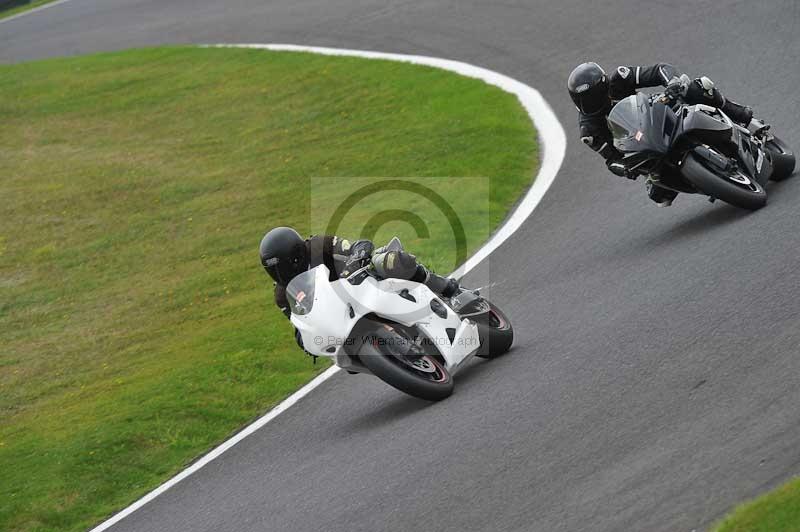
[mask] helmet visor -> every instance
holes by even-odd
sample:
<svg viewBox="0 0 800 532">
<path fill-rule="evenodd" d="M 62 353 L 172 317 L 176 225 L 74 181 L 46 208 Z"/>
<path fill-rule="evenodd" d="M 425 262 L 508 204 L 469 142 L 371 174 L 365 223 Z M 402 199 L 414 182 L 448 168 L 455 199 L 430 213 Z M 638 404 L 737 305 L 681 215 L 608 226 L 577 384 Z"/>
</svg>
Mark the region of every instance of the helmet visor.
<svg viewBox="0 0 800 532">
<path fill-rule="evenodd" d="M 268 274 L 278 283 L 285 286 L 299 274 L 307 269 L 307 263 L 303 262 L 302 257 L 295 257 L 287 259 L 283 259 L 277 257 L 266 260 L 265 267 Z"/>
<path fill-rule="evenodd" d="M 609 107 L 611 102 L 605 83 L 598 83 L 591 87 L 589 84 L 579 85 L 571 95 L 574 103 L 583 114 L 592 114 L 597 113 Z"/>
</svg>

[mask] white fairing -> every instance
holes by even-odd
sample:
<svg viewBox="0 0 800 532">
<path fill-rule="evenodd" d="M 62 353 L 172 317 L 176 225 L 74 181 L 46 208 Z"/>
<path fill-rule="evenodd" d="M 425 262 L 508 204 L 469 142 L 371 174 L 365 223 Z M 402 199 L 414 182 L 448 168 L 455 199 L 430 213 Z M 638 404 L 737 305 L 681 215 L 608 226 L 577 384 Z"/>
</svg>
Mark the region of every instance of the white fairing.
<svg viewBox="0 0 800 532">
<path fill-rule="evenodd" d="M 343 279 L 329 282 L 329 269 L 323 264 L 304 274 L 314 276 L 313 303 L 309 312 L 303 315 L 292 313 L 291 321 L 301 334 L 305 349 L 313 355 L 332 357 L 338 366 L 364 372 L 363 366 L 354 367 L 352 358 L 344 351 L 344 346 L 355 326 L 365 315 L 372 314 L 406 326 L 414 326 L 436 346 L 444 359 L 446 367 L 451 373 L 476 352 L 479 346 L 478 328 L 468 319 L 462 320 L 451 308 L 443 304 L 448 316 L 442 319 L 432 311 L 430 305 L 431 301 L 439 298 L 426 286 L 419 283 L 397 279 L 378 280 L 369 276 L 360 284 L 354 285 Z M 399 295 L 404 289 L 414 298 L 414 302 Z M 448 328 L 455 329 L 455 337 L 451 343 L 447 332 Z"/>
</svg>

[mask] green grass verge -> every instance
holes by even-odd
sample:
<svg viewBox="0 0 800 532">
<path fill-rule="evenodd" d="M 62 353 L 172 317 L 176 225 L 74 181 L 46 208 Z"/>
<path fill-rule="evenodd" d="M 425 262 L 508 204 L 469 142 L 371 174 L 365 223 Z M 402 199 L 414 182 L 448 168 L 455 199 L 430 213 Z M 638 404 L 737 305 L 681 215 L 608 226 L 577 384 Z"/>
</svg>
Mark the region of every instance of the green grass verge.
<svg viewBox="0 0 800 532">
<path fill-rule="evenodd" d="M 14 0 L 3 2 L 0 0 L 0 20 L 37 7 L 53 2 L 54 0 Z"/>
<path fill-rule="evenodd" d="M 271 284 L 258 263 L 257 247 L 264 230 L 281 223 L 307 232 L 312 224 L 310 178 L 349 176 L 485 176 L 491 183 L 488 192 L 447 180 L 454 198 L 472 204 L 488 197 L 483 226 L 471 227 L 471 250 L 486 238 L 529 184 L 537 163 L 536 139 L 530 120 L 514 97 L 480 82 L 430 68 L 391 62 L 251 50 L 172 47 L 0 66 L 0 352 L 0 530 L 82 530 L 142 495 L 314 377 L 324 366 L 313 366 L 294 344 L 290 326 L 271 304 Z M 415 241 L 414 250 L 427 262 L 446 270 L 448 255 L 436 253 L 443 241 Z"/>
<path fill-rule="evenodd" d="M 736 509 L 715 528 L 715 532 L 800 532 L 800 478 L 796 478 L 783 486 L 752 501 L 745 503 Z"/>
</svg>

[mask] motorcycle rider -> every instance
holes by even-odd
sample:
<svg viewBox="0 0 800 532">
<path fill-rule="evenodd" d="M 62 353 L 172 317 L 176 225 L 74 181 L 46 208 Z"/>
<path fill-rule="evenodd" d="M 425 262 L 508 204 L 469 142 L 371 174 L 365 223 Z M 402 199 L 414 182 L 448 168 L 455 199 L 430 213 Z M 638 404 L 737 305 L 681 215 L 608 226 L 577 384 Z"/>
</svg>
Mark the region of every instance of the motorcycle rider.
<svg viewBox="0 0 800 532">
<path fill-rule="evenodd" d="M 430 271 L 417 261 L 415 256 L 403 250 L 387 250 L 383 248 L 376 249 L 370 240 L 358 240 L 353 242 L 336 236 L 313 236 L 304 240 L 297 231 L 289 227 L 276 227 L 266 233 L 260 244 L 260 259 L 262 265 L 275 282 L 275 303 L 288 318 L 291 313 L 286 295 L 286 286 L 297 275 L 323 263 L 329 268 L 331 281 L 347 277 L 366 263 L 370 264 L 381 278 L 397 278 L 423 283 L 434 292 L 444 297 L 451 297 L 459 291 L 459 284 L 457 280 L 440 276 Z"/>
<path fill-rule="evenodd" d="M 606 119 L 614 104 L 626 97 L 635 94 L 638 88 L 664 86 L 666 94 L 674 99 L 679 98 L 691 105 L 701 103 L 719 108 L 734 121 L 747 128 L 753 117 L 753 110 L 724 97 L 709 78 L 704 76 L 693 80 L 670 64 L 660 63 L 649 66 L 619 66 L 608 76 L 596 62 L 587 62 L 576 67 L 570 75 L 567 83 L 570 96 L 578 110 L 581 141 L 606 159 L 607 168 L 615 174 L 634 179 L 638 176 L 626 168 L 620 152 L 614 147 L 610 130 Z M 670 206 L 678 193 L 648 181 L 648 196 L 660 206 Z"/>
</svg>

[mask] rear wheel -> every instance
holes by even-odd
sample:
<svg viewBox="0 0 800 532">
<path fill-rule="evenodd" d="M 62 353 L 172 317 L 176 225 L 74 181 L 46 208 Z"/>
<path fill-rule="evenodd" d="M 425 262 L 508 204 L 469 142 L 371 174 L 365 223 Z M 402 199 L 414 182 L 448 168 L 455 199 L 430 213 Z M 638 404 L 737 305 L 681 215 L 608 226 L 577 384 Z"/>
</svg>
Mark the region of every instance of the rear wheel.
<svg viewBox="0 0 800 532">
<path fill-rule="evenodd" d="M 773 167 L 773 172 L 770 179 L 774 181 L 781 181 L 791 176 L 795 168 L 795 156 L 791 149 L 779 138 L 774 137 L 765 143 L 765 147 L 770 154 Z"/>
<path fill-rule="evenodd" d="M 438 358 L 421 350 L 418 346 L 409 347 L 410 340 L 395 332 L 383 327 L 372 334 L 367 333 L 367 337 L 374 341 L 363 342 L 358 354 L 361 361 L 373 374 L 388 384 L 412 396 L 429 401 L 438 401 L 448 397 L 453 393 L 454 384 L 450 374 Z"/>
<path fill-rule="evenodd" d="M 738 170 L 734 173 L 728 173 L 715 169 L 693 153 L 689 153 L 681 166 L 681 170 L 684 177 L 703 193 L 737 207 L 749 210 L 758 210 L 767 203 L 767 195 L 765 189 L 757 182 L 751 179 Z"/>
<path fill-rule="evenodd" d="M 511 323 L 502 311 L 489 301 L 486 301 L 490 309 L 485 313 L 471 318 L 476 324 L 478 328 L 480 340 L 480 347 L 476 355 L 482 358 L 495 358 L 507 352 L 510 348 L 513 342 L 514 335 Z"/>
</svg>

